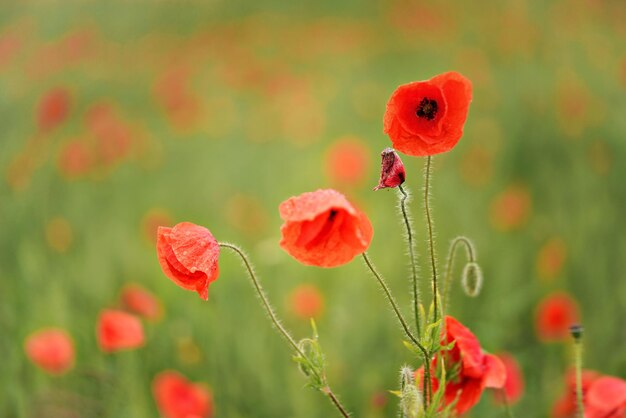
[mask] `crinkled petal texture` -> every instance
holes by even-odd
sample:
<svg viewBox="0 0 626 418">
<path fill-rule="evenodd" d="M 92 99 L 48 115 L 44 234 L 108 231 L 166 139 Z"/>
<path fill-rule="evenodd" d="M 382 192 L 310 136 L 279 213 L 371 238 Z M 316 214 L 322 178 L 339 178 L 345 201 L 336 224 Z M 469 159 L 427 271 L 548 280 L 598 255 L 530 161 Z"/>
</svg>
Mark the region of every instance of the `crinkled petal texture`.
<svg viewBox="0 0 626 418">
<path fill-rule="evenodd" d="M 280 215 L 284 222 L 281 228 L 282 238 L 280 244 L 283 249 L 298 261 L 304 264 L 322 267 L 335 267 L 349 262 L 357 255 L 363 253 L 368 247 L 374 233 L 370 222 L 366 215 L 360 212 L 340 193 L 331 189 L 305 193 L 282 202 L 279 208 Z"/>
<path fill-rule="evenodd" d="M 171 227 L 159 227 L 157 231 L 157 251 L 159 262 L 165 275 L 184 289 L 196 291 L 201 298 L 208 300 L 208 285 L 218 278 L 219 272 L 218 260 L 219 256 L 219 244 L 207 228 L 187 222 L 183 222 Z"/>
<path fill-rule="evenodd" d="M 395 149 L 405 154 L 416 156 L 427 156 L 446 152 L 453 148 L 462 136 L 464 124 L 466 120 L 472 98 L 472 83 L 462 75 L 456 72 L 447 72 L 436 76 L 429 80 L 409 83 L 401 86 L 396 89 L 387 104 L 384 120 L 384 131 L 390 138 Z"/>
<path fill-rule="evenodd" d="M 144 340 L 143 326 L 138 318 L 126 312 L 114 310 L 104 310 L 99 317 L 97 332 L 98 343 L 102 351 L 107 352 L 112 352 L 137 348 L 143 346 Z"/>
<path fill-rule="evenodd" d="M 209 389 L 203 385 L 190 383 L 184 376 L 174 371 L 165 371 L 158 374 L 153 381 L 153 394 L 159 410 L 165 418 L 209 418 L 213 416 L 213 402 L 211 393 Z"/>
<path fill-rule="evenodd" d="M 73 342 L 68 333 L 61 329 L 50 328 L 40 330 L 32 334 L 26 339 L 24 347 L 28 358 L 36 365 L 49 374 L 58 375 L 65 373 L 73 366 L 74 358 L 74 349 Z"/>
</svg>

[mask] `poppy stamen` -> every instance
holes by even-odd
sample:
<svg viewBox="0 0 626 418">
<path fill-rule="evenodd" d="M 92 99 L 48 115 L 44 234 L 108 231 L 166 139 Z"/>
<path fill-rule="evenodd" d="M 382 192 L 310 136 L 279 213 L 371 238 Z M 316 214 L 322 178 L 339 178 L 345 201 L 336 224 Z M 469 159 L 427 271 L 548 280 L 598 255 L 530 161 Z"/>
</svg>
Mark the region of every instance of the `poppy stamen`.
<svg viewBox="0 0 626 418">
<path fill-rule="evenodd" d="M 421 118 L 425 118 L 428 120 L 433 120 L 435 117 L 438 109 L 438 105 L 436 100 L 424 97 L 419 104 L 416 110 L 416 115 Z"/>
</svg>

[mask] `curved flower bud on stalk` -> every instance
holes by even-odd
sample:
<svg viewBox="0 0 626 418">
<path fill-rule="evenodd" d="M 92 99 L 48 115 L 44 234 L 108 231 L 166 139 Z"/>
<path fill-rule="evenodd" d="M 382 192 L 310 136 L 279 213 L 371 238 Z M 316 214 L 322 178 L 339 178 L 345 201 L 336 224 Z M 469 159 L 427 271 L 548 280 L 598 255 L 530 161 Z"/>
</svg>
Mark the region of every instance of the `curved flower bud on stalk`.
<svg viewBox="0 0 626 418">
<path fill-rule="evenodd" d="M 479 265 L 475 262 L 468 262 L 464 268 L 461 283 L 462 281 L 462 286 L 467 296 L 474 297 L 478 296 L 480 292 L 482 287 L 483 279 L 482 271 Z"/>
</svg>

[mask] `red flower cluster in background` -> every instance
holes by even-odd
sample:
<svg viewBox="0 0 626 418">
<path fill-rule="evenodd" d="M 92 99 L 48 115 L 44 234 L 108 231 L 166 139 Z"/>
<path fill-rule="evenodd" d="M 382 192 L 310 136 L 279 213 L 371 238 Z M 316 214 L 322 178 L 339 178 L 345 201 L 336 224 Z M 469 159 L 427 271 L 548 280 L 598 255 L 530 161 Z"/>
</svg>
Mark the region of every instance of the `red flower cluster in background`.
<svg viewBox="0 0 626 418">
<path fill-rule="evenodd" d="M 61 124 L 67 117 L 69 113 L 71 97 L 68 91 L 64 88 L 54 88 L 43 95 L 38 105 L 36 116 L 37 118 L 37 124 L 40 132 L 49 132 Z"/>
<path fill-rule="evenodd" d="M 590 370 L 583 370 L 582 378 L 583 403 L 585 411 L 585 418 L 622 418 L 626 417 L 626 381 L 615 377 L 601 375 L 600 373 Z M 576 382 L 575 370 L 571 369 L 565 376 L 566 390 L 564 394 L 553 406 L 552 413 L 552 418 L 575 418 L 577 415 Z"/>
<path fill-rule="evenodd" d="M 26 338 L 24 346 L 25 351 L 29 359 L 36 365 L 48 373 L 55 375 L 59 375 L 68 371 L 73 365 L 75 355 L 73 341 L 67 332 L 61 329 L 53 328 L 38 330 Z"/>
<path fill-rule="evenodd" d="M 454 409 L 459 415 L 468 411 L 478 402 L 485 388 L 504 388 L 506 377 L 506 370 L 504 365 L 498 357 L 483 351 L 478 340 L 472 332 L 453 317 L 445 316 L 445 330 L 442 334 L 442 344 L 447 345 L 454 342 L 452 349 L 444 353 L 447 372 L 444 400 L 445 405 L 455 402 Z M 434 358 L 431 365 L 431 379 L 433 391 L 438 391 L 439 381 L 434 375 L 440 362 L 438 353 Z M 422 367 L 416 371 L 416 381 L 421 383 L 424 371 Z"/>
<path fill-rule="evenodd" d="M 146 319 L 152 321 L 157 321 L 162 316 L 163 310 L 160 301 L 149 291 L 138 284 L 130 283 L 123 288 L 120 297 L 122 306 L 129 311 Z"/>
<path fill-rule="evenodd" d="M 165 418 L 211 418 L 214 414 L 214 409 L 211 391 L 204 385 L 191 383 L 182 375 L 174 371 L 165 371 L 158 374 L 154 379 L 152 387 L 154 397 L 160 412 Z"/>
<path fill-rule="evenodd" d="M 281 228 L 282 238 L 280 244 L 283 249 L 301 263 L 321 267 L 335 267 L 349 262 L 357 255 L 363 253 L 369 245 L 373 235 L 373 231 L 370 221 L 364 213 L 358 211 L 341 193 L 331 189 L 305 193 L 282 202 L 279 207 L 280 215 L 284 222 Z"/>
<path fill-rule="evenodd" d="M 137 348 L 143 346 L 144 340 L 143 326 L 138 318 L 126 312 L 114 310 L 105 310 L 100 313 L 98 320 L 97 333 L 98 344 L 101 350 L 108 353 L 117 351 Z"/>
<path fill-rule="evenodd" d="M 539 304 L 536 311 L 536 319 L 535 326 L 537 335 L 539 339 L 546 342 L 561 341 L 569 337 L 570 333 L 570 326 L 575 323 L 579 322 L 580 316 L 576 301 L 568 294 L 564 292 L 556 292 L 545 297 Z"/>
<path fill-rule="evenodd" d="M 322 294 L 316 286 L 308 284 L 297 286 L 293 291 L 292 291 L 289 298 L 290 308 L 298 318 L 306 320 L 319 317 L 322 313 L 324 309 L 324 300 Z"/>
<path fill-rule="evenodd" d="M 171 227 L 159 227 L 157 233 L 157 248 L 158 258 L 163 271 L 171 280 L 184 289 L 196 291 L 201 298 L 208 300 L 208 285 L 218 278 L 219 272 L 218 262 L 219 254 L 219 245 L 208 229 L 188 222 L 183 222 Z"/>
<path fill-rule="evenodd" d="M 461 137 L 472 97 L 472 86 L 469 80 L 457 72 L 446 72 L 428 80 L 409 83 L 401 86 L 396 89 L 389 100 L 384 117 L 384 132 L 388 134 L 393 144 L 394 148 L 403 153 L 414 156 L 426 156 L 438 154 L 448 151 L 454 147 Z"/>
</svg>

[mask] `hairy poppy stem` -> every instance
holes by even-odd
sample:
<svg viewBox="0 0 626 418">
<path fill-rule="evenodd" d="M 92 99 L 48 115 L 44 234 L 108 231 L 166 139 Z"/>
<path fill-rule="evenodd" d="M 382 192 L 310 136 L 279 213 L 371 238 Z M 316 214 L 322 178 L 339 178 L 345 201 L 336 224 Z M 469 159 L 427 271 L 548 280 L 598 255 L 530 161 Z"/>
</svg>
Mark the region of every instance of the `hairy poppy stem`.
<svg viewBox="0 0 626 418">
<path fill-rule="evenodd" d="M 220 247 L 227 248 L 237 253 L 242 260 L 247 270 L 259 297 L 273 324 L 277 329 L 287 340 L 294 350 L 304 359 L 309 362 L 310 361 L 304 352 L 299 346 L 291 335 L 282 325 L 276 315 L 246 255 L 240 248 L 232 244 L 220 242 Z M 328 385 L 325 376 L 320 376 L 314 368 L 311 370 L 320 381 L 324 382 L 325 386 L 322 390 L 328 397 L 344 418 L 349 418 L 349 414 L 336 397 Z"/>
<path fill-rule="evenodd" d="M 436 322 L 438 318 L 438 300 L 437 277 L 436 258 L 434 240 L 433 224 L 430 206 L 430 184 L 431 176 L 432 156 L 428 155 L 425 163 L 424 174 L 425 181 L 424 186 L 424 205 L 429 237 L 428 239 L 430 254 L 432 274 L 433 297 L 434 311 L 434 321 Z"/>
<path fill-rule="evenodd" d="M 451 285 L 453 265 L 457 247 L 461 244 L 465 246 L 467 257 L 470 262 L 475 262 L 475 256 L 476 252 L 472 242 L 467 237 L 459 236 L 452 241 L 447 257 L 446 268 L 446 275 L 444 280 L 443 303 L 442 310 L 447 310 Z"/>
<path fill-rule="evenodd" d="M 574 353 L 576 381 L 577 416 L 579 418 L 584 418 L 585 414 L 584 409 L 582 387 L 582 338 L 583 330 L 582 326 L 575 324 L 570 327 L 570 332 L 574 340 Z"/>
<path fill-rule="evenodd" d="M 375 268 L 371 262 L 366 252 L 362 252 L 362 256 L 366 264 L 379 283 L 385 294 L 388 301 L 395 313 L 405 333 L 415 346 L 422 352 L 424 359 L 424 380 L 430 384 L 430 361 L 431 355 L 426 349 L 415 337 L 411 332 L 391 293 L 389 288 L 385 281 L 378 271 Z M 426 408 L 428 405 L 428 390 L 426 389 L 427 385 L 424 385 L 424 404 Z"/>
<path fill-rule="evenodd" d="M 400 184 L 398 188 L 402 195 L 400 202 L 401 209 L 406 228 L 408 245 L 411 262 L 413 294 L 413 307 L 415 319 L 417 334 L 421 336 L 421 329 L 419 315 L 419 306 L 420 300 L 417 279 L 417 267 L 414 249 L 413 234 L 411 224 L 407 213 L 406 202 L 409 196 Z"/>
</svg>

